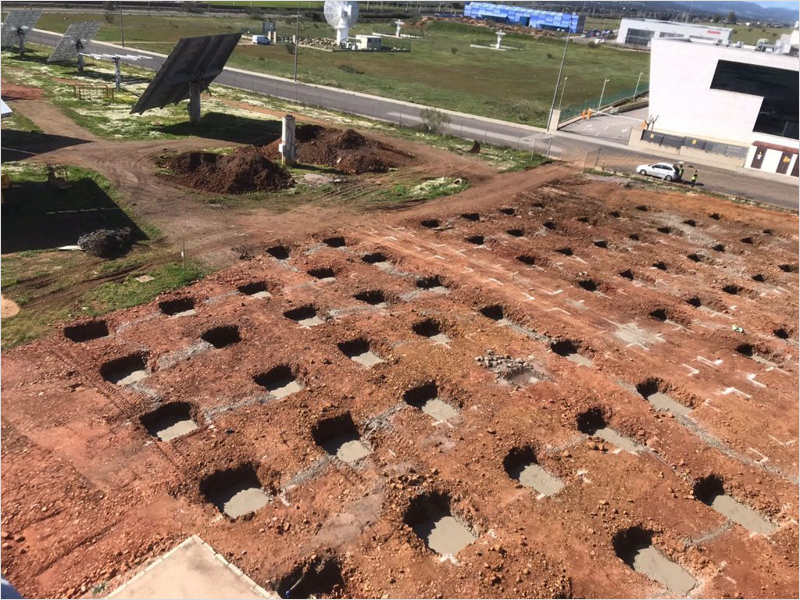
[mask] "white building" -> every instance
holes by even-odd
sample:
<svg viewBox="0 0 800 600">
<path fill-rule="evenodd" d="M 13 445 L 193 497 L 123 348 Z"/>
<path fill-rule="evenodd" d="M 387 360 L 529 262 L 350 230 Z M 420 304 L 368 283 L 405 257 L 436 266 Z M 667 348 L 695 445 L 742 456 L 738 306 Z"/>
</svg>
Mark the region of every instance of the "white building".
<svg viewBox="0 0 800 600">
<path fill-rule="evenodd" d="M 649 116 L 655 120 L 652 132 L 646 132 L 640 140 L 653 143 L 658 140 L 651 133 L 665 134 L 670 138 L 658 143 L 675 148 L 677 141 L 673 136 L 686 138 L 679 147 L 679 153 L 689 156 L 702 150 L 706 155 L 767 172 L 798 176 L 798 76 L 800 61 L 796 55 L 757 51 L 752 47 L 734 47 L 687 40 L 653 39 L 651 54 Z"/>
<path fill-rule="evenodd" d="M 616 42 L 622 44 L 645 46 L 649 46 L 652 39 L 671 38 L 680 38 L 699 39 L 716 41 L 721 39 L 723 43 L 729 42 L 732 30 L 728 28 L 706 26 L 694 24 L 663 21 L 648 19 L 622 19 Z"/>
</svg>

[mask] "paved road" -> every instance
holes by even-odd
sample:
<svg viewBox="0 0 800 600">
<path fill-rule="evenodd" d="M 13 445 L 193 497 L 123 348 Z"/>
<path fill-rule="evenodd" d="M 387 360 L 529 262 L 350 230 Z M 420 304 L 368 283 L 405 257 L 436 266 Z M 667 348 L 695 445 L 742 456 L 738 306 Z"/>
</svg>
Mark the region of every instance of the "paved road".
<svg viewBox="0 0 800 600">
<path fill-rule="evenodd" d="M 642 123 L 648 116 L 648 108 L 639 109 L 615 115 L 599 114 L 587 120 L 580 120 L 564 127 L 562 131 L 577 133 L 589 137 L 608 139 L 627 144 L 633 127 L 640 131 Z"/>
<path fill-rule="evenodd" d="M 601 148 L 601 165 L 615 157 L 607 166 L 631 172 L 638 164 L 665 160 L 661 155 L 629 151 L 616 140 L 604 139 L 563 131 L 554 134 L 529 126 L 446 111 L 451 118 L 446 132 L 462 138 L 533 151 L 568 160 L 583 161 L 587 154 Z M 366 95 L 328 87 L 297 83 L 283 78 L 226 67 L 216 79 L 217 83 L 296 102 L 340 111 L 409 126 L 421 125 L 420 111 L 426 107 L 397 100 Z M 749 198 L 758 201 L 796 210 L 798 206 L 798 182 L 783 183 L 755 174 L 751 175 L 712 166 L 702 166 L 700 180 L 708 190 Z M 60 34 L 35 29 L 30 36 L 30 42 L 54 46 L 60 38 Z M 136 63 L 134 66 L 157 70 L 167 57 L 136 48 L 135 53 L 151 56 L 152 60 Z M 88 46 L 90 51 L 101 53 L 120 52 L 117 46 L 100 42 L 93 42 Z M 594 160 L 590 154 L 588 161 Z"/>
</svg>

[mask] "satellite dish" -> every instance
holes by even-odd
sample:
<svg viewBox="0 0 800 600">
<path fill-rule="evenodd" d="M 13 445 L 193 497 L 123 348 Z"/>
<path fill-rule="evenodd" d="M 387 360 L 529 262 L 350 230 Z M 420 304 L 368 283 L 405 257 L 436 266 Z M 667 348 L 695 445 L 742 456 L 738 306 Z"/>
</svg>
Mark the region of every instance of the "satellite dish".
<svg viewBox="0 0 800 600">
<path fill-rule="evenodd" d="M 336 41 L 337 45 L 341 45 L 348 37 L 350 27 L 356 23 L 359 15 L 359 6 L 358 2 L 343 0 L 326 0 L 324 7 L 324 13 L 327 23 L 336 30 Z"/>
</svg>

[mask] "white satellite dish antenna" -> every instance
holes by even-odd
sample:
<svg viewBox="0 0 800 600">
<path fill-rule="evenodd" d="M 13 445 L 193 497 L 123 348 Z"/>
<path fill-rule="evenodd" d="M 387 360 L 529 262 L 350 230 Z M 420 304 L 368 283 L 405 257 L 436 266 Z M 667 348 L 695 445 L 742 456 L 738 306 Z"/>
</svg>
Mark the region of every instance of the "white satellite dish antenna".
<svg viewBox="0 0 800 600">
<path fill-rule="evenodd" d="M 396 37 L 399 38 L 401 37 L 401 29 L 405 24 L 402 20 L 398 20 L 394 22 L 396 26 Z"/>
<path fill-rule="evenodd" d="M 324 13 L 327 23 L 336 30 L 336 44 L 340 45 L 347 40 L 350 27 L 356 23 L 359 15 L 359 6 L 358 2 L 343 0 L 326 0 L 324 7 Z"/>
</svg>

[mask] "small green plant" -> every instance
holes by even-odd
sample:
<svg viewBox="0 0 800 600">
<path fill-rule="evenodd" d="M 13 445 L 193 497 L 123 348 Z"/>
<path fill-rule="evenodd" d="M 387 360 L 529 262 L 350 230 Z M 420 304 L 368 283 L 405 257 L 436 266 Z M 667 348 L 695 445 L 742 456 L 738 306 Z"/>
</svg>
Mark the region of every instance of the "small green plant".
<svg viewBox="0 0 800 600">
<path fill-rule="evenodd" d="M 546 55 L 548 59 L 553 59 L 554 57 L 555 56 L 551 53 L 549 51 Z"/>
<path fill-rule="evenodd" d="M 456 55 L 458 51 L 458 48 L 454 46 L 452 46 L 450 50 L 453 55 Z"/>
<path fill-rule="evenodd" d="M 365 71 L 362 71 L 350 65 L 343 64 L 338 66 L 339 69 L 344 72 L 352 74 L 363 75 Z"/>
</svg>

